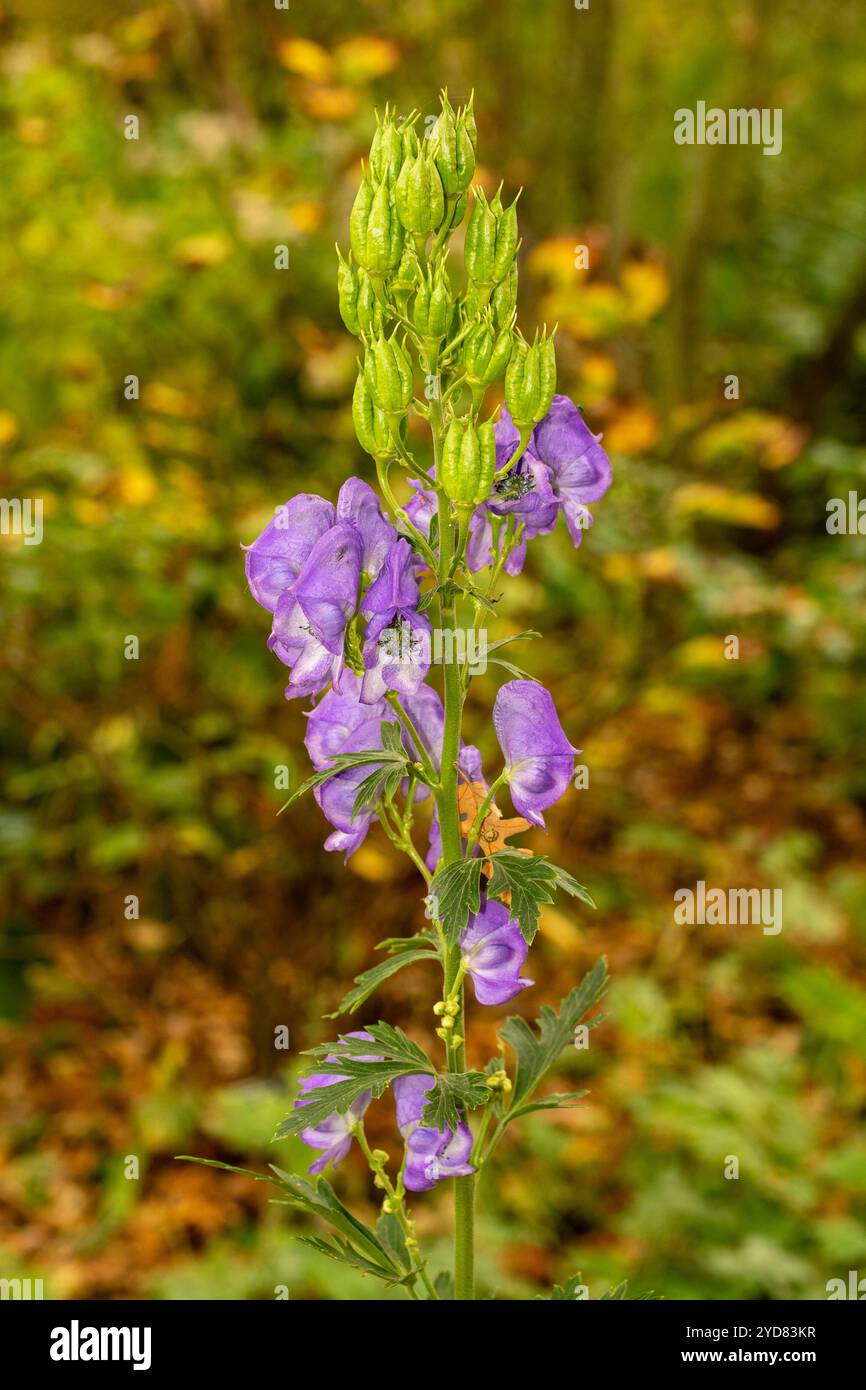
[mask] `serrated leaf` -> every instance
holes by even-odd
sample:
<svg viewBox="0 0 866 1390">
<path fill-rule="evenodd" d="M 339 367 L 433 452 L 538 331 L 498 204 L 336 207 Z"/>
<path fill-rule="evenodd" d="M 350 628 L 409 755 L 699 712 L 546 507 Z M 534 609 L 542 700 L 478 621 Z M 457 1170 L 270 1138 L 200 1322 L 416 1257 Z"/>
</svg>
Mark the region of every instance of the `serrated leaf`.
<svg viewBox="0 0 866 1390">
<path fill-rule="evenodd" d="M 383 767 L 377 768 L 359 784 L 353 803 L 351 818 L 353 819 L 370 804 L 374 804 L 382 797 L 389 799 L 396 794 L 406 770 L 405 764 L 397 765 L 387 764 Z"/>
<path fill-rule="evenodd" d="M 399 753 L 405 760 L 405 751 L 402 744 L 402 732 L 400 723 L 396 721 L 382 721 L 380 725 L 380 732 L 382 739 L 383 748 L 391 752 Z"/>
<path fill-rule="evenodd" d="M 500 639 L 488 645 L 486 649 L 488 653 L 500 649 L 509 644 L 522 640 L 529 640 L 538 638 L 542 635 L 539 631 L 530 629 L 531 630 L 524 630 L 514 635 Z"/>
<path fill-rule="evenodd" d="M 477 1108 L 490 1098 L 490 1090 L 485 1081 L 485 1074 L 477 1071 L 460 1073 L 438 1074 L 422 1113 L 421 1123 L 443 1133 L 447 1129 L 456 1130 L 463 1117 L 462 1112 L 469 1108 Z"/>
<path fill-rule="evenodd" d="M 324 1043 L 304 1053 L 319 1059 L 304 1073 L 335 1077 L 329 1085 L 305 1092 L 301 1098 L 302 1104 L 296 1106 L 280 1124 L 274 1136 L 275 1140 L 292 1136 L 308 1126 L 315 1127 L 335 1112 L 343 1115 L 366 1091 L 378 1098 L 392 1081 L 401 1076 L 420 1073 L 435 1075 L 435 1069 L 424 1051 L 400 1029 L 385 1022 L 366 1026 L 367 1037 L 359 1038 L 341 1035 L 336 1042 Z M 373 1055 L 379 1060 L 368 1060 Z"/>
<path fill-rule="evenodd" d="M 443 868 L 433 878 L 430 889 L 429 900 L 432 914 L 441 922 L 446 941 L 450 945 L 454 945 L 467 925 L 470 914 L 478 913 L 480 906 L 480 882 L 482 862 L 480 858 L 460 860 Z"/>
<path fill-rule="evenodd" d="M 436 960 L 436 953 L 426 947 L 413 949 L 404 949 L 354 978 L 354 988 L 348 991 L 334 1012 L 324 1017 L 335 1018 L 345 1013 L 351 1013 L 369 998 L 381 984 L 406 966 L 421 960 Z"/>
<path fill-rule="evenodd" d="M 381 1212 L 376 1225 L 376 1235 L 382 1244 L 397 1264 L 408 1270 L 412 1267 L 413 1262 L 407 1250 L 405 1234 L 395 1213 Z"/>
<path fill-rule="evenodd" d="M 235 1173 L 277 1186 L 286 1196 L 288 1205 L 302 1208 L 306 1212 L 323 1220 L 343 1235 L 345 1239 L 372 1261 L 386 1269 L 390 1266 L 395 1280 L 400 1280 L 401 1272 L 376 1234 L 355 1217 L 339 1200 L 327 1180 L 320 1176 L 314 1186 L 309 1180 L 287 1172 L 275 1165 L 270 1165 L 273 1174 L 260 1173 L 219 1161 L 183 1155 L 179 1159 Z"/>
<path fill-rule="evenodd" d="M 545 856 L 527 854 L 511 849 L 496 850 L 488 859 L 492 871 L 487 890 L 489 896 L 510 901 L 511 914 L 518 922 L 525 940 L 531 944 L 537 931 L 541 905 L 553 901 L 555 890 L 560 888 L 594 907 L 594 903 L 586 889 L 564 870 L 553 864 Z"/>
<path fill-rule="evenodd" d="M 587 889 L 565 870 L 556 865 L 552 865 L 556 878 L 556 885 L 572 896 L 576 897 L 592 908 L 596 909 L 596 904 Z"/>
<path fill-rule="evenodd" d="M 424 944 L 432 952 L 438 955 L 438 946 L 433 930 L 427 929 L 409 937 L 389 937 L 377 943 L 375 950 L 383 950 L 391 954 L 411 950 L 418 949 L 420 944 Z"/>
<path fill-rule="evenodd" d="M 575 1029 L 586 1013 L 599 1001 L 607 985 L 607 961 L 602 956 L 583 979 L 563 1000 L 558 1011 L 544 1005 L 539 1014 L 537 1034 L 523 1017 L 511 1016 L 500 1030 L 500 1036 L 516 1053 L 516 1067 L 511 1103 L 505 1117 L 507 1122 L 513 1119 L 573 1037 Z"/>
<path fill-rule="evenodd" d="M 490 856 L 489 861 L 492 871 L 488 884 L 488 895 L 497 899 L 510 894 L 510 912 L 518 923 L 525 940 L 531 945 L 537 931 L 541 904 L 553 902 L 555 882 L 555 869 L 544 856 L 518 853 L 510 850 L 501 850 Z"/>
<path fill-rule="evenodd" d="M 574 1103 L 587 1095 L 589 1091 L 585 1090 L 568 1093 L 554 1093 L 509 1112 L 509 1121 L 519 1118 L 535 1111 L 566 1108 L 570 1108 Z"/>
<path fill-rule="evenodd" d="M 288 799 L 280 808 L 278 814 L 281 814 L 304 794 L 329 780 L 340 773 L 356 767 L 374 764 L 390 763 L 405 766 L 405 752 L 397 753 L 386 750 L 365 750 L 355 753 L 338 755 L 328 768 L 311 775 L 292 792 Z"/>
<path fill-rule="evenodd" d="M 400 1284 L 414 1277 L 411 1273 L 407 1274 L 391 1265 L 380 1264 L 365 1257 L 346 1242 L 334 1235 L 329 1239 L 316 1236 L 298 1236 L 299 1242 L 327 1257 L 381 1280 L 388 1285 Z"/>
</svg>

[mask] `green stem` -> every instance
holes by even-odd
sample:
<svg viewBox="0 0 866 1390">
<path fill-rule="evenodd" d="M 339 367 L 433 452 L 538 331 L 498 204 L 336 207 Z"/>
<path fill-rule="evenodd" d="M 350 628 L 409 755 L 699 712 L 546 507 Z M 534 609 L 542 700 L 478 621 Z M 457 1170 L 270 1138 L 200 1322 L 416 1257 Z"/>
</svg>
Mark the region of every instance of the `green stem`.
<svg viewBox="0 0 866 1390">
<path fill-rule="evenodd" d="M 464 692 L 459 668 L 453 660 L 443 664 L 444 704 L 444 723 L 439 792 L 436 798 L 442 841 L 443 865 L 461 860 L 462 851 L 457 799 L 457 770 Z M 455 1299 L 460 1301 L 474 1300 L 474 1176 L 453 1178 L 455 1193 L 455 1242 L 454 1261 Z M 449 500 L 440 495 L 439 504 L 440 570 L 440 622 L 443 632 L 454 632 L 457 617 L 454 587 L 449 581 L 454 549 L 454 527 Z M 465 1069 L 465 994 L 460 976 L 461 958 L 459 945 L 455 944 L 446 953 L 444 998 L 456 997 L 460 1007 L 454 1021 L 453 1036 L 461 1038 L 458 1044 L 446 1039 L 448 1071 L 457 1073 Z M 453 653 L 452 643 L 445 648 Z"/>
</svg>

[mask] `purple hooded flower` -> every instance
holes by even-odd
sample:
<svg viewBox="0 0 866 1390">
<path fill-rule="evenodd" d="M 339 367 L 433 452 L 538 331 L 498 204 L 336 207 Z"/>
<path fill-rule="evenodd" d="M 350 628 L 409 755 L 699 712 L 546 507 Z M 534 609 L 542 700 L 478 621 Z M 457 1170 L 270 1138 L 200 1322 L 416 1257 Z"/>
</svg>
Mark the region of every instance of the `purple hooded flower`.
<svg viewBox="0 0 866 1390">
<path fill-rule="evenodd" d="M 557 801 L 566 791 L 573 775 L 575 748 L 569 743 L 561 726 L 550 694 L 539 684 L 530 680 L 512 680 L 501 687 L 494 703 L 493 722 L 508 772 L 509 787 L 513 804 L 521 815 L 536 824 L 544 826 L 543 811 Z"/>
<path fill-rule="evenodd" d="M 343 674 L 339 691 L 331 689 L 309 714 L 305 743 L 313 765 L 319 772 L 327 769 L 338 754 L 382 748 L 380 724 L 392 714 L 390 708 L 384 700 L 367 704 L 360 703 L 361 680 L 348 669 Z M 353 804 L 360 784 L 375 768 L 374 763 L 344 770 L 316 788 L 313 795 L 335 831 L 325 841 L 325 850 L 344 852 L 347 859 L 364 840 L 375 813 L 371 807 L 352 817 Z"/>
<path fill-rule="evenodd" d="M 252 597 L 272 614 L 280 597 L 295 580 L 314 545 L 336 520 L 336 512 L 333 504 L 314 494 L 301 493 L 276 509 L 274 517 L 256 540 L 247 549 L 245 564 L 246 574 Z"/>
<path fill-rule="evenodd" d="M 371 1092 L 364 1092 L 353 1103 L 344 1114 L 335 1111 L 316 1126 L 303 1129 L 299 1135 L 300 1139 L 311 1148 L 322 1150 L 321 1156 L 314 1161 L 308 1170 L 311 1175 L 321 1173 L 328 1163 L 335 1167 L 348 1153 L 352 1140 L 352 1125 L 362 1118 L 371 1101 Z M 302 1108 L 308 1101 L 306 1093 L 326 1087 L 349 1078 L 336 1074 L 315 1074 L 300 1078 L 301 1095 L 295 1103 L 295 1109 Z M 364 1031 L 355 1031 L 346 1036 L 373 1041 L 370 1035 Z M 357 1060 L 380 1061 L 380 1056 L 365 1056 Z M 334 1064 L 339 1059 L 329 1054 L 326 1060 Z"/>
<path fill-rule="evenodd" d="M 494 515 L 503 516 L 512 515 L 527 528 L 528 538 L 553 530 L 558 514 L 558 501 L 552 490 L 548 468 L 533 454 L 531 441 L 529 447 L 515 466 L 503 477 L 494 483 L 487 505 Z M 517 449 L 519 442 L 519 433 L 505 407 L 494 428 L 497 458 L 497 471 L 506 465 Z"/>
<path fill-rule="evenodd" d="M 406 1162 L 404 1172 L 404 1183 L 407 1190 L 418 1192 L 432 1189 L 438 1181 L 445 1178 L 471 1175 L 475 1170 L 469 1161 L 473 1145 L 473 1137 L 467 1125 L 461 1121 L 455 1132 L 448 1128 L 442 1131 L 421 1124 L 421 1116 L 434 1080 L 424 1073 L 396 1078 L 393 1084 L 396 1102 L 398 1127 L 406 1143 Z"/>
<path fill-rule="evenodd" d="M 338 495 L 335 518 L 339 522 L 353 522 L 360 534 L 363 548 L 361 568 L 365 576 L 372 580 L 378 576 L 391 548 L 397 539 L 397 532 L 383 514 L 376 494 L 366 482 L 353 476 L 342 485 Z"/>
<path fill-rule="evenodd" d="M 283 592 L 275 608 L 272 632 L 268 645 L 283 662 L 292 668 L 286 691 L 287 698 L 316 693 L 332 681 L 338 688 L 343 667 L 343 646 L 346 625 L 356 610 L 363 547 L 360 533 L 354 523 L 338 523 L 325 532 L 315 543 L 294 583 Z"/>
<path fill-rule="evenodd" d="M 584 529 L 593 522 L 586 504 L 600 499 L 611 485 L 612 473 L 610 461 L 597 436 L 593 435 L 585 423 L 578 409 L 568 397 L 556 395 L 549 412 L 534 429 L 528 449 L 548 471 L 552 494 L 562 509 L 574 546 L 580 545 Z"/>
<path fill-rule="evenodd" d="M 474 984 L 477 1002 L 484 1005 L 503 1004 L 535 982 L 519 976 L 526 959 L 528 947 L 517 922 L 510 918 L 508 910 L 500 903 L 488 899 L 483 905 L 480 912 L 471 918 L 459 941 L 462 960 Z"/>
<path fill-rule="evenodd" d="M 378 701 L 390 690 L 409 696 L 417 691 L 428 671 L 430 662 L 430 624 L 426 616 L 417 612 L 420 592 L 415 572 L 414 554 L 407 540 L 401 538 L 392 547 L 380 573 L 363 600 L 360 610 L 369 618 L 363 653 L 365 673 L 361 694 L 362 703 Z"/>
</svg>

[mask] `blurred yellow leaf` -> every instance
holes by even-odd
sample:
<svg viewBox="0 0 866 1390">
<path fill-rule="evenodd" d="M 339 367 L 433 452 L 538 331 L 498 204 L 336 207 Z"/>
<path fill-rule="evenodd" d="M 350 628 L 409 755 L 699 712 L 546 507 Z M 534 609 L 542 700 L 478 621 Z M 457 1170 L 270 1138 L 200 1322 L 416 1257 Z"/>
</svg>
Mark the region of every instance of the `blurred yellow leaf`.
<svg viewBox="0 0 866 1390">
<path fill-rule="evenodd" d="M 771 468 L 783 467 L 799 457 L 808 439 L 808 430 L 782 416 L 761 410 L 742 410 L 730 417 L 711 424 L 695 441 L 692 451 L 694 459 L 703 463 L 717 462 L 731 456 L 758 455 L 761 465 Z"/>
<path fill-rule="evenodd" d="M 754 493 L 740 493 L 719 484 L 695 483 L 680 487 L 674 494 L 674 507 L 681 513 L 763 530 L 775 529 L 782 517 L 775 502 Z"/>
<path fill-rule="evenodd" d="M 359 877 L 369 882 L 388 882 L 394 879 L 400 866 L 395 858 L 373 845 L 365 843 L 348 859 L 348 867 Z"/>
<path fill-rule="evenodd" d="M 331 55 L 322 46 L 307 39 L 299 37 L 283 39 L 277 46 L 277 55 L 281 64 L 291 72 L 317 80 L 325 80 L 331 76 L 333 65 Z"/>
<path fill-rule="evenodd" d="M 304 107 L 312 117 L 319 120 L 338 121 L 351 117 L 358 108 L 359 96 L 355 89 L 345 86 L 310 86 L 305 88 L 301 95 Z"/>
<path fill-rule="evenodd" d="M 324 216 L 324 207 L 322 203 L 314 200 L 304 200 L 291 205 L 287 212 L 287 220 L 295 231 L 305 234 L 315 232 L 321 224 Z"/>
<path fill-rule="evenodd" d="M 669 277 L 666 269 L 661 263 L 654 261 L 630 261 L 624 265 L 621 274 L 621 283 L 628 302 L 629 319 L 636 322 L 643 322 L 652 317 L 666 302 L 669 294 Z"/>
<path fill-rule="evenodd" d="M 578 243 L 577 235 L 571 236 L 560 235 L 547 238 L 539 243 L 529 252 L 526 262 L 528 272 L 541 278 L 546 277 L 557 284 L 568 286 L 573 284 L 578 273 L 575 264 L 575 248 Z"/>
<path fill-rule="evenodd" d="M 142 402 L 149 410 L 181 419 L 195 418 L 200 412 L 199 403 L 191 398 L 187 393 L 170 384 L 156 380 L 145 384 L 142 393 Z"/>
<path fill-rule="evenodd" d="M 587 352 L 581 364 L 579 378 L 580 387 L 583 393 L 592 399 L 609 395 L 617 382 L 617 367 L 613 358 L 603 352 Z"/>
<path fill-rule="evenodd" d="M 557 321 L 578 339 L 589 340 L 607 336 L 619 329 L 628 318 L 628 305 L 622 291 L 612 284 L 594 281 L 584 286 L 577 285 L 567 290 L 555 290 L 544 299 L 542 316 L 549 321 Z"/>
<path fill-rule="evenodd" d="M 726 640 L 724 635 L 703 634 L 695 637 L 677 647 L 675 651 L 676 658 L 681 665 L 690 669 L 727 667 L 737 664 L 726 655 Z M 754 639 L 744 640 L 740 642 L 738 660 L 740 664 L 750 664 L 764 651 L 763 644 Z"/>
<path fill-rule="evenodd" d="M 188 268 L 207 268 L 220 264 L 231 254 L 232 244 L 224 234 L 216 232 L 193 235 L 186 238 L 174 248 L 174 257 L 178 263 Z"/>
<path fill-rule="evenodd" d="M 629 455 L 639 454 L 651 448 L 656 442 L 660 433 L 660 427 L 658 419 L 651 407 L 645 402 L 636 402 L 622 406 L 607 424 L 604 437 L 604 443 L 608 451 Z"/>
<path fill-rule="evenodd" d="M 143 506 L 150 502 L 157 493 L 157 481 L 150 469 L 139 465 L 124 467 L 118 478 L 117 495 L 122 502 L 132 506 Z"/>
<path fill-rule="evenodd" d="M 18 424 L 15 416 L 9 410 L 0 410 L 0 447 L 4 446 L 12 441 L 18 435 Z"/>
<path fill-rule="evenodd" d="M 343 42 L 334 50 L 334 58 L 341 79 L 351 83 L 363 83 L 384 75 L 393 70 L 398 64 L 400 55 L 397 46 L 391 40 L 371 35 L 358 35 Z"/>
</svg>

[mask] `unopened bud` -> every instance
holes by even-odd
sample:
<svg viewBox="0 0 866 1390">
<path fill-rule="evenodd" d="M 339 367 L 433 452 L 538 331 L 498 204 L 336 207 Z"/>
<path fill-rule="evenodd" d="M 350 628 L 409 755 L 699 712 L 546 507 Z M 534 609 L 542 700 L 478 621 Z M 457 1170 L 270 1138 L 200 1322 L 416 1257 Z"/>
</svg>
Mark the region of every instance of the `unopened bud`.
<svg viewBox="0 0 866 1390">
<path fill-rule="evenodd" d="M 531 347 L 519 336 L 515 341 L 505 377 L 505 401 L 514 423 L 520 431 L 530 429 L 548 414 L 556 388 L 556 362 L 553 336 L 537 335 Z"/>
<path fill-rule="evenodd" d="M 475 169 L 475 150 L 477 134 L 471 100 L 466 110 L 460 110 L 456 116 L 447 96 L 443 94 L 441 101 L 442 108 L 431 137 L 436 147 L 435 159 L 445 193 L 451 199 L 465 191 L 471 182 Z"/>
<path fill-rule="evenodd" d="M 350 238 L 352 250 L 358 263 L 374 277 L 385 277 L 398 267 L 403 252 L 404 230 L 397 215 L 393 189 L 386 181 L 374 185 L 366 175 L 359 188 L 350 216 Z"/>
<path fill-rule="evenodd" d="M 425 237 L 439 228 L 445 213 L 445 200 L 442 182 L 434 160 L 426 149 L 422 149 L 415 158 L 404 163 L 395 186 L 395 198 L 398 215 L 404 228 L 418 237 Z"/>
<path fill-rule="evenodd" d="M 398 342 L 395 332 L 389 339 L 380 334 L 365 354 L 364 375 L 372 400 L 377 407 L 390 417 L 400 417 L 405 415 L 412 397 L 413 376 L 411 364 L 403 346 Z"/>
<path fill-rule="evenodd" d="M 393 440 L 387 415 L 374 403 L 363 370 L 358 375 L 353 395 L 352 416 L 357 437 L 363 449 L 377 459 L 391 458 L 395 452 Z"/>
<path fill-rule="evenodd" d="M 496 449 L 493 425 L 489 421 L 476 428 L 471 421 L 456 417 L 449 427 L 444 444 L 441 471 L 442 485 L 447 496 L 456 503 L 467 506 L 480 504 L 489 494 L 496 468 Z"/>
</svg>

